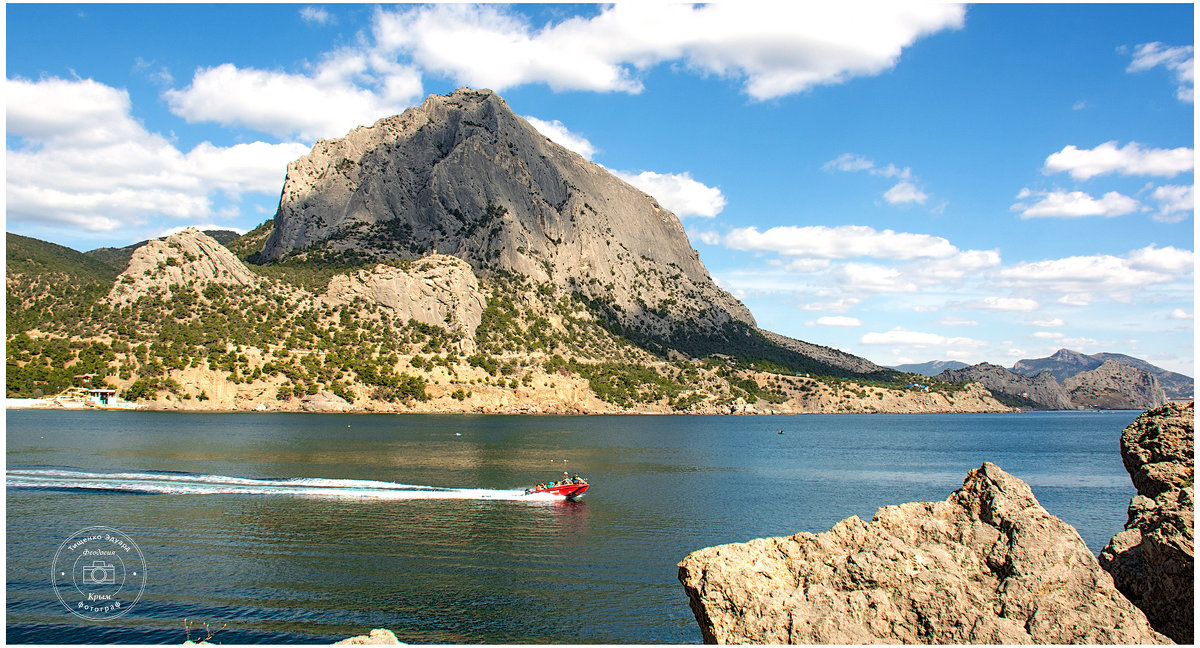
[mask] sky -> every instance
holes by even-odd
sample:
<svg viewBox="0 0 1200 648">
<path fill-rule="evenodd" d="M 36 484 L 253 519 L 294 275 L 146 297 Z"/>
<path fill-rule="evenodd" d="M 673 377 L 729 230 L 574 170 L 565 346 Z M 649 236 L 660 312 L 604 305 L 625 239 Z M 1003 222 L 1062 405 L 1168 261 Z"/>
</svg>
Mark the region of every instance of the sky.
<svg viewBox="0 0 1200 648">
<path fill-rule="evenodd" d="M 940 360 L 1001 364 L 1046 356 L 1060 348 L 1131 355 L 1194 376 L 1194 7 L 1190 4 L 963 5 L 922 3 L 759 3 L 712 5 L 662 4 L 572 5 L 6 4 L 6 230 L 85 250 L 124 245 L 192 226 L 248 230 L 274 216 L 288 162 L 306 154 L 318 138 L 334 138 L 459 87 L 491 88 L 546 135 L 648 192 L 677 214 L 714 280 L 746 303 L 762 328 L 859 355 L 883 365 Z"/>
</svg>

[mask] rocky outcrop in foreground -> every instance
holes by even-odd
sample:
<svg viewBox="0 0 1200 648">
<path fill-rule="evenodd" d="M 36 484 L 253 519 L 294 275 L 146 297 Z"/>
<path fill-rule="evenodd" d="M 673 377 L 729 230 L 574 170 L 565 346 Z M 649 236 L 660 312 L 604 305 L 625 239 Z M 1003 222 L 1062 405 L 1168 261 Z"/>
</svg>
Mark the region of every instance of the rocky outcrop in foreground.
<svg viewBox="0 0 1200 648">
<path fill-rule="evenodd" d="M 360 635 L 335 642 L 335 645 L 397 645 L 402 644 L 391 630 L 384 629 L 372 629 L 368 635 Z"/>
<path fill-rule="evenodd" d="M 1044 510 L 1036 500 L 1027 484 L 986 462 L 969 473 L 962 488 L 941 502 L 906 504 L 881 508 L 869 524 L 852 516 L 821 535 L 806 533 L 708 548 L 690 554 L 679 566 L 679 575 L 707 643 L 837 643 L 1138 644 L 1169 643 L 1116 588 L 1073 528 Z"/>
<path fill-rule="evenodd" d="M 1118 589 L 1143 610 L 1155 628 L 1180 643 L 1194 643 L 1194 403 L 1174 403 L 1144 413 L 1121 434 L 1121 455 L 1138 493 L 1130 502 L 1125 530 L 1113 538 L 1100 554 L 1100 564 L 1111 574 Z"/>
</svg>

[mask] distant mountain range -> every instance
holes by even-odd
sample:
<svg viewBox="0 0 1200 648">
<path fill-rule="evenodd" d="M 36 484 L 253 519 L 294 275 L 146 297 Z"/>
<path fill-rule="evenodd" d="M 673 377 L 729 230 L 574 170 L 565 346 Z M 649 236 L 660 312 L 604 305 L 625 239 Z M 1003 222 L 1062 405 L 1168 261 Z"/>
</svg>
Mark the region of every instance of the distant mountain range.
<svg viewBox="0 0 1200 648">
<path fill-rule="evenodd" d="M 1194 392 L 1194 379 L 1155 366 L 1145 361 L 1122 354 L 1104 353 L 1089 355 L 1062 348 L 1047 358 L 1021 360 L 1010 369 L 987 363 L 947 369 L 937 374 L 935 378 L 949 382 L 979 382 L 1009 406 L 1034 409 L 1141 409 L 1158 406 L 1170 399 L 1191 399 Z M 911 366 L 924 368 L 935 363 Z"/>
</svg>

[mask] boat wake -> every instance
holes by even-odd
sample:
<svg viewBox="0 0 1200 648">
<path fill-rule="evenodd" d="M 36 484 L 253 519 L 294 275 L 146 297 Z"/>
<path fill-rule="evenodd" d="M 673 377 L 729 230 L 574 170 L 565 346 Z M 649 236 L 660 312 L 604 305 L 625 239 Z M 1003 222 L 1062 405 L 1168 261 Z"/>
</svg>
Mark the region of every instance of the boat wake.
<svg viewBox="0 0 1200 648">
<path fill-rule="evenodd" d="M 6 487 L 12 489 L 77 490 L 126 493 L 163 494 L 193 494 L 198 495 L 221 494 L 282 496 L 403 500 L 410 499 L 511 500 L 559 500 L 554 496 L 526 496 L 523 490 L 506 490 L 447 488 L 368 480 L 309 478 L 264 479 L 174 472 L 138 472 L 102 473 L 63 469 L 12 469 L 6 471 Z"/>
</svg>

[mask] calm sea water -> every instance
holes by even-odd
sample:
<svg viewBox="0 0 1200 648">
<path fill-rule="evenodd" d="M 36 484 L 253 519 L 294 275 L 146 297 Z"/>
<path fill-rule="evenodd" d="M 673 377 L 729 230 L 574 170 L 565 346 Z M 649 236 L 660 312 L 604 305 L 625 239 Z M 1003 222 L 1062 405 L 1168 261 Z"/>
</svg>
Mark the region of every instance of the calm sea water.
<svg viewBox="0 0 1200 648">
<path fill-rule="evenodd" d="M 10 411 L 7 418 L 7 640 L 16 643 L 181 643 L 184 619 L 229 626 L 213 639 L 225 643 L 320 643 L 385 626 L 408 643 L 694 643 L 702 640 L 676 575 L 676 562 L 699 547 L 800 531 L 821 532 L 851 514 L 869 519 L 880 505 L 943 499 L 986 459 L 1028 482 L 1044 507 L 1076 527 L 1094 553 L 1122 528 L 1132 488 L 1118 456 L 1119 433 L 1138 412 L 756 417 L 515 417 Z M 137 604 L 118 620 L 87 621 L 66 613 L 49 580 L 57 549 L 71 534 L 90 526 L 113 527 L 136 541 L 146 561 L 145 589 Z M 586 474 L 593 486 L 581 502 L 527 500 L 520 489 L 566 471 Z"/>
</svg>

